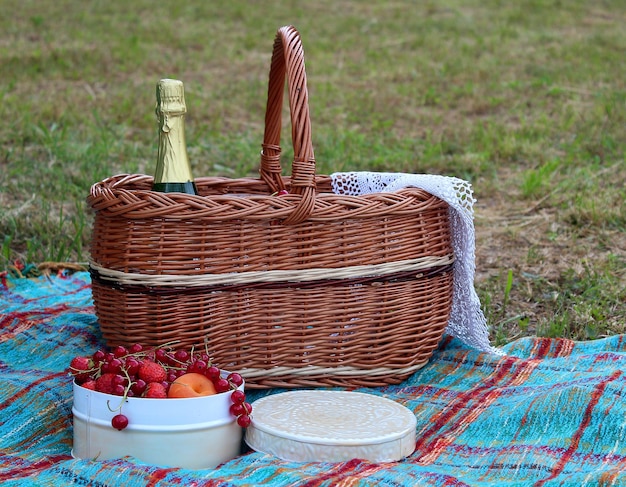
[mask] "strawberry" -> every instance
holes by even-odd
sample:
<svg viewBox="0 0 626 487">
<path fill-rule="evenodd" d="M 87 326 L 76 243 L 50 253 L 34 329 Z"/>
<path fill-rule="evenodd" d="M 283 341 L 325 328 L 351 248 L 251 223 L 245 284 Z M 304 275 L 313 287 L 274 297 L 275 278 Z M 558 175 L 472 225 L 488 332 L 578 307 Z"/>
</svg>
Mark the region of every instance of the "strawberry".
<svg viewBox="0 0 626 487">
<path fill-rule="evenodd" d="M 167 398 L 167 394 L 166 390 L 164 386 L 161 382 L 151 382 L 147 384 L 143 397 L 148 398 Z"/>
<path fill-rule="evenodd" d="M 85 371 L 89 370 L 92 366 L 92 362 L 91 358 L 84 356 L 76 356 L 71 360 L 70 365 L 70 369 L 73 371 Z"/>
<path fill-rule="evenodd" d="M 70 374 L 73 375 L 77 383 L 81 384 L 89 379 L 89 372 L 93 367 L 93 362 L 90 357 L 78 356 L 74 357 L 70 363 L 69 370 Z"/>
<path fill-rule="evenodd" d="M 96 390 L 96 381 L 92 379 L 90 379 L 85 382 L 81 384 L 80 385 L 85 388 L 91 390 Z"/>
<path fill-rule="evenodd" d="M 138 376 L 148 384 L 152 382 L 164 382 L 167 378 L 167 373 L 165 369 L 159 364 L 150 360 L 144 360 L 140 366 L 138 372 Z"/>
<path fill-rule="evenodd" d="M 110 373 L 105 373 L 100 376 L 95 382 L 95 390 L 101 392 L 109 394 L 114 394 L 114 388 L 116 384 L 115 380 L 116 374 Z"/>
</svg>

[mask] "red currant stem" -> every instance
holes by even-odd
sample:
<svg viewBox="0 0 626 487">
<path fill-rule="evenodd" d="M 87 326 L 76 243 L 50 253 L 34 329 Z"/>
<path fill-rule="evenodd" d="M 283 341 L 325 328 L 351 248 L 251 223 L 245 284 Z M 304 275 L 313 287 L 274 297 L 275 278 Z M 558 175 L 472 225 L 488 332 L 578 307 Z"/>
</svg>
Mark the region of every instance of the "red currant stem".
<svg viewBox="0 0 626 487">
<path fill-rule="evenodd" d="M 107 407 L 111 412 L 120 411 L 123 405 L 127 400 L 128 396 L 127 396 L 130 389 L 133 383 L 131 382 L 130 377 L 128 373 L 124 367 L 122 370 L 124 374 L 128 380 L 128 384 L 125 388 L 124 393 L 121 399 L 120 403 L 118 407 L 114 409 L 111 408 L 110 404 L 110 400 L 107 400 Z"/>
<path fill-rule="evenodd" d="M 124 402 L 127 398 L 128 393 L 131 388 L 133 384 L 126 368 L 122 368 L 122 370 L 128 382 L 128 384 L 125 389 L 123 396 L 123 400 Z M 121 410 L 121 406 L 120 404 L 120 408 Z"/>
<path fill-rule="evenodd" d="M 177 360 L 175 360 L 181 364 L 180 368 L 179 366 L 164 365 L 162 364 L 163 367 L 167 370 L 185 370 L 186 368 L 185 362 L 182 362 Z"/>
<path fill-rule="evenodd" d="M 89 369 L 84 370 L 80 370 L 70 366 L 69 369 L 69 375 L 74 376 L 83 374 L 87 374 L 91 375 L 91 374 L 100 370 L 100 367 L 93 367 Z"/>
<path fill-rule="evenodd" d="M 181 342 L 179 341 L 181 340 L 172 340 L 174 341 L 167 342 L 157 347 L 155 347 L 151 350 L 155 350 L 159 348 L 171 348 L 171 346 L 176 344 Z"/>
<path fill-rule="evenodd" d="M 181 340 L 172 340 L 174 341 L 164 343 L 164 344 L 150 348 L 146 348 L 140 352 L 139 351 L 139 355 L 143 355 L 143 356 L 147 357 L 151 354 L 153 354 L 159 349 L 164 349 L 162 350 L 168 349 L 168 351 L 171 351 L 171 347 L 176 344 L 181 342 L 179 341 Z"/>
<path fill-rule="evenodd" d="M 110 405 L 111 400 L 107 400 L 107 408 L 112 412 L 121 411 L 123 405 L 127 398 L 125 393 L 125 395 L 122 398 L 118 407 L 112 409 Z"/>
</svg>

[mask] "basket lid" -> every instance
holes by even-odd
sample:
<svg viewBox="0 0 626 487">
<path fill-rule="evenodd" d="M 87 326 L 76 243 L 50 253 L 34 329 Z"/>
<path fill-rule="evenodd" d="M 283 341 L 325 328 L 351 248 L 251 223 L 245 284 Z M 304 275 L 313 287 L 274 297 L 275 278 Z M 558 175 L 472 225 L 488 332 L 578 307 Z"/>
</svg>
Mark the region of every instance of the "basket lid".
<svg viewBox="0 0 626 487">
<path fill-rule="evenodd" d="M 416 436 L 416 418 L 409 409 L 389 399 L 371 394 L 342 391 L 303 390 L 286 392 L 261 398 L 253 403 L 253 418 L 251 426 L 246 429 L 245 441 L 250 447 L 259 452 L 271 454 L 288 461 L 323 461 L 336 462 L 358 458 L 376 462 L 397 461 L 411 454 L 415 450 Z"/>
</svg>

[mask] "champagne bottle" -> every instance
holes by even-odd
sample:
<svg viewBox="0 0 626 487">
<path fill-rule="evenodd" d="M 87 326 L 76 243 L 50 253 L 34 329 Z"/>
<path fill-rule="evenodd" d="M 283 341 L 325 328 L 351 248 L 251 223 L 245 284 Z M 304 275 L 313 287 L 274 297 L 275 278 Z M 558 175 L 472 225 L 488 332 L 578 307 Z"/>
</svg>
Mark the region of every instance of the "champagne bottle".
<svg viewBox="0 0 626 487">
<path fill-rule="evenodd" d="M 159 132 L 158 152 L 156 170 L 152 190 L 162 192 L 179 192 L 191 194 L 198 194 L 197 189 L 192 177 L 190 164 L 187 153 L 184 126 L 184 116 L 186 109 L 183 84 L 180 80 L 162 79 L 157 83 L 156 92 L 156 114 L 158 118 Z"/>
</svg>

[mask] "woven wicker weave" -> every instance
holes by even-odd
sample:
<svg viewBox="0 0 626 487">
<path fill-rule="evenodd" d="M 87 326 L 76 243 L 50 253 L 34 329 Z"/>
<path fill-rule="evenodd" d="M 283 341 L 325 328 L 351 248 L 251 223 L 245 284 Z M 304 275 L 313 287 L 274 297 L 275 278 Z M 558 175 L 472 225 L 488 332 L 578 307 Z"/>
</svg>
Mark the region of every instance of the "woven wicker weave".
<svg viewBox="0 0 626 487">
<path fill-rule="evenodd" d="M 140 342 L 154 346 L 176 341 L 179 347 L 207 348 L 215 363 L 226 369 L 241 371 L 250 388 L 342 386 L 377 386 L 399 383 L 427 362 L 445 330 L 451 306 L 453 257 L 447 204 L 422 190 L 409 188 L 393 193 L 380 193 L 357 197 L 333 194 L 328 176 L 315 175 L 304 59 L 299 33 L 292 27 L 282 27 L 276 35 L 271 66 L 265 131 L 259 179 L 196 178 L 199 195 L 151 192 L 152 177 L 144 175 L 118 175 L 93 185 L 88 200 L 95 213 L 91 247 L 93 296 L 103 336 L 110 345 Z M 279 143 L 285 76 L 288 86 L 294 154 L 291 177 L 281 176 Z M 283 188 L 288 194 L 276 195 Z"/>
</svg>

